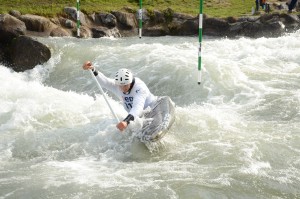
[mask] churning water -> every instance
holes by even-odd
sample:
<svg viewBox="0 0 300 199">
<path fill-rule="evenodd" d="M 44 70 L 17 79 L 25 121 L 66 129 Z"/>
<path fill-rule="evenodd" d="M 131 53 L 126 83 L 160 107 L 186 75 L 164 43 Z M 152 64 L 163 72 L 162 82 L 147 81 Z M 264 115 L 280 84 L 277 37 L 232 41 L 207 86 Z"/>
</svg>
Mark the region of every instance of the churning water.
<svg viewBox="0 0 300 199">
<path fill-rule="evenodd" d="M 203 81 L 201 85 L 197 85 L 197 53 L 198 43 L 196 37 L 123 38 L 119 39 L 104 38 L 98 39 L 54 38 L 37 38 L 52 49 L 52 58 L 45 64 L 22 73 L 16 73 L 1 64 L 0 69 L 0 198 L 48 198 L 79 199 L 83 198 L 138 199 L 170 198 L 176 199 L 217 198 L 300 198 L 300 31 L 283 37 L 252 39 L 247 38 L 231 39 L 204 38 L 203 47 Z M 115 121 L 89 72 L 82 70 L 81 65 L 86 60 L 90 60 L 106 75 L 112 77 L 115 71 L 121 67 L 127 67 L 148 84 L 151 91 L 156 95 L 169 95 L 176 104 L 176 120 L 170 131 L 163 139 L 163 146 L 151 153 L 142 143 L 135 139 L 132 130 L 120 134 L 115 126 Z M 127 115 L 114 95 L 107 93 L 113 108 L 120 118 Z"/>
</svg>

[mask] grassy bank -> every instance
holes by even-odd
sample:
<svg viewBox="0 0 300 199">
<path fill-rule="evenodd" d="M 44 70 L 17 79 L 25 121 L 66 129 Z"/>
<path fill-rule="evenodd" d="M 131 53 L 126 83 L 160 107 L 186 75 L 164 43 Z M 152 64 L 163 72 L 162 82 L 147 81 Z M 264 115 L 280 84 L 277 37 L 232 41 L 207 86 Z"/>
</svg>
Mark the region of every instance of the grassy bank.
<svg viewBox="0 0 300 199">
<path fill-rule="evenodd" d="M 59 15 L 63 13 L 63 7 L 69 6 L 76 7 L 76 0 L 1 0 L 0 13 L 6 13 L 12 10 L 17 10 L 23 13 L 35 14 L 49 17 Z M 212 17 L 221 17 L 236 16 L 249 15 L 251 12 L 251 7 L 254 6 L 254 0 L 204 0 L 204 13 Z M 143 8 L 152 10 L 156 9 L 161 11 L 169 7 L 173 9 L 175 12 L 179 12 L 184 13 L 195 15 L 199 13 L 199 0 L 143 0 Z M 120 10 L 124 7 L 130 7 L 133 9 L 138 9 L 139 5 L 138 0 L 80 0 L 81 4 L 80 9 L 86 13 L 99 12 L 109 12 L 115 10 Z"/>
</svg>

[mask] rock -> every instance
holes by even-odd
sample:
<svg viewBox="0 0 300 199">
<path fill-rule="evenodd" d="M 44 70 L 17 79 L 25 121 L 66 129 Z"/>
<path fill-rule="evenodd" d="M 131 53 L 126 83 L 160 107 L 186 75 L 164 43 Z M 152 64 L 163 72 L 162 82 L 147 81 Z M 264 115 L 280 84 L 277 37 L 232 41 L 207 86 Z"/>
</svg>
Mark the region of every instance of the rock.
<svg viewBox="0 0 300 199">
<path fill-rule="evenodd" d="M 115 38 L 121 37 L 121 34 L 120 34 L 118 29 L 117 28 L 109 29 L 105 27 L 95 27 L 97 28 L 92 28 L 93 38 L 108 37 L 117 37 Z"/>
<path fill-rule="evenodd" d="M 147 36 L 165 36 L 170 34 L 168 29 L 163 27 L 164 26 L 151 26 L 153 27 L 149 27 L 143 28 L 142 33 L 142 35 Z"/>
<path fill-rule="evenodd" d="M 286 29 L 286 31 L 290 32 L 293 31 L 298 30 L 300 27 L 300 20 L 299 16 L 295 15 L 284 14 L 280 14 L 279 16 L 281 21 L 284 25 Z"/>
<path fill-rule="evenodd" d="M 8 14 L 0 14 L 0 43 L 5 44 L 6 44 L 10 43 L 12 39 L 20 35 L 25 35 L 26 33 L 26 28 L 25 23 L 14 17 Z"/>
<path fill-rule="evenodd" d="M 291 14 L 284 14 L 274 13 L 257 16 L 241 17 L 242 18 L 229 17 L 225 19 L 215 18 L 207 18 L 204 14 L 203 29 L 203 34 L 211 36 L 224 37 L 246 36 L 255 38 L 260 36 L 269 37 L 279 36 L 288 31 L 293 31 L 300 28 L 300 21 L 299 16 Z M 0 43 L 7 40 L 2 38 L 8 38 L 8 41 L 17 36 L 26 34 L 33 36 L 77 36 L 77 11 L 75 7 L 67 7 L 63 10 L 68 14 L 67 18 L 62 17 L 49 19 L 34 15 L 22 15 L 17 11 L 10 11 L 11 15 L 0 15 Z M 81 28 L 80 26 L 80 37 L 87 38 L 92 37 L 96 38 L 106 36 L 120 37 L 120 35 L 125 36 L 134 36 L 138 34 L 138 14 L 135 9 L 125 8 L 121 11 L 114 11 L 111 13 L 96 13 L 86 16 L 80 11 Z M 198 34 L 198 16 L 193 16 L 179 13 L 175 13 L 172 9 L 168 8 L 162 12 L 159 11 L 143 10 L 143 35 L 150 36 L 157 36 L 172 35 L 185 36 Z M 8 21 L 9 26 L 3 23 Z"/>
<path fill-rule="evenodd" d="M 257 36 L 258 37 L 278 37 L 284 34 L 285 30 L 285 26 L 282 22 L 278 20 L 273 20 L 275 21 L 270 21 L 261 29 L 262 34 Z"/>
<path fill-rule="evenodd" d="M 100 27 L 96 28 L 92 28 L 93 38 L 99 38 L 107 36 L 107 32 L 105 32 L 109 29 L 104 27 L 103 27 Z"/>
<path fill-rule="evenodd" d="M 190 20 L 194 19 L 195 17 L 191 15 L 178 13 L 173 13 L 173 20 L 183 21 Z"/>
<path fill-rule="evenodd" d="M 154 9 L 154 14 L 153 19 L 150 20 L 155 24 L 161 24 L 166 22 L 166 20 L 164 14 L 162 12 L 155 10 Z"/>
<path fill-rule="evenodd" d="M 171 8 L 167 8 L 167 9 L 163 11 L 164 16 L 166 20 L 166 22 L 172 22 L 174 13 L 175 13 Z"/>
<path fill-rule="evenodd" d="M 199 21 L 195 20 L 183 20 L 183 22 L 177 20 L 173 20 L 168 27 L 169 27 L 170 33 L 171 35 L 175 36 L 187 36 L 196 35 L 198 32 L 198 27 L 199 27 L 197 22 Z"/>
<path fill-rule="evenodd" d="M 44 17 L 39 16 L 35 15 L 27 14 L 25 15 L 21 15 L 19 19 L 25 23 L 27 30 L 38 32 L 50 32 L 54 27 L 55 29 L 55 24 L 54 24 L 48 19 Z"/>
<path fill-rule="evenodd" d="M 19 11 L 15 10 L 12 10 L 8 12 L 10 13 L 9 14 L 17 18 L 18 18 L 22 15 L 21 14 Z"/>
<path fill-rule="evenodd" d="M 95 24 L 96 23 L 98 25 L 102 25 L 109 28 L 113 28 L 116 27 L 117 23 L 117 19 L 113 14 L 109 13 L 100 13 L 96 14 L 93 14 L 92 18 Z"/>
<path fill-rule="evenodd" d="M 229 23 L 225 20 L 224 19 L 212 18 L 205 18 L 203 22 L 203 34 L 206 34 L 212 36 L 222 36 L 226 35 L 226 31 L 227 33 L 230 27 Z"/>
<path fill-rule="evenodd" d="M 279 36 L 283 34 L 285 30 L 285 26 L 284 25 L 280 20 L 279 15 L 275 14 L 276 15 L 264 15 L 254 20 L 250 19 L 251 20 L 246 20 L 232 24 L 231 25 L 228 32 L 228 36 L 232 37 L 237 36 L 245 36 L 253 38 L 264 37 L 275 37 Z"/>
<path fill-rule="evenodd" d="M 1 48 L 0 46 L 0 63 L 5 63 L 6 62 L 5 51 L 4 53 L 4 48 Z"/>
<path fill-rule="evenodd" d="M 77 21 L 77 9 L 74 7 L 65 7 L 64 10 L 65 13 L 69 16 L 75 21 Z M 83 25 L 87 25 L 86 18 L 85 20 L 85 16 L 80 10 L 79 13 L 79 19 L 81 24 Z"/>
<path fill-rule="evenodd" d="M 117 21 L 118 28 L 128 30 L 133 30 L 131 29 L 137 28 L 137 21 L 134 14 L 118 11 L 113 11 L 112 14 L 116 17 Z"/>
<path fill-rule="evenodd" d="M 61 26 L 69 29 L 73 29 L 73 28 L 77 27 L 76 23 L 73 21 L 72 20 L 61 17 L 58 18 L 58 19 Z"/>
<path fill-rule="evenodd" d="M 235 23 L 239 20 L 237 18 L 233 17 L 228 17 L 227 19 L 228 23 Z"/>
<path fill-rule="evenodd" d="M 150 26 L 155 26 L 163 24 L 167 23 L 163 13 L 159 11 L 156 10 L 152 11 L 143 10 L 142 20 L 143 28 L 152 27 Z M 138 17 L 136 13 L 136 17 L 138 21 Z"/>
<path fill-rule="evenodd" d="M 29 37 L 25 36 L 18 36 L 14 41 L 11 47 L 11 53 L 10 58 L 12 63 L 12 67 L 14 71 L 18 72 L 22 72 L 26 70 L 34 68 L 36 65 L 45 63 L 46 62 L 50 59 L 51 55 L 51 53 L 48 47 L 33 39 Z"/>
<path fill-rule="evenodd" d="M 283 19 L 286 24 L 291 24 L 295 23 L 299 24 L 300 22 L 299 16 L 295 15 L 291 15 L 284 13 L 282 14 L 280 14 L 279 17 Z"/>
<path fill-rule="evenodd" d="M 268 14 L 264 14 L 262 15 L 258 18 L 256 19 L 263 23 L 266 23 L 270 20 L 274 19 L 276 17 L 278 21 L 279 17 L 279 14 L 271 14 L 273 15 Z"/>
<path fill-rule="evenodd" d="M 70 28 L 71 29 L 76 27 L 78 25 L 72 21 L 68 19 L 66 19 L 64 25 L 66 28 Z"/>
<path fill-rule="evenodd" d="M 61 24 L 59 20 L 59 18 L 54 17 L 56 18 L 51 18 L 49 19 L 51 23 L 52 23 L 57 26 L 61 26 Z"/>
<path fill-rule="evenodd" d="M 255 38 L 262 33 L 260 31 L 263 26 L 263 24 L 259 21 L 253 23 L 247 22 L 245 22 L 243 30 L 240 34 L 244 36 Z"/>
<path fill-rule="evenodd" d="M 117 23 L 117 20 L 115 16 L 109 13 L 108 14 L 102 15 L 100 15 L 101 20 L 104 25 L 110 28 L 116 27 Z"/>
<path fill-rule="evenodd" d="M 132 8 L 133 7 L 126 6 L 121 9 L 128 13 L 133 13 L 137 10 Z"/>
<path fill-rule="evenodd" d="M 86 26 L 81 26 L 80 29 L 80 38 L 89 38 L 93 36 L 92 31 L 91 29 Z M 77 29 L 73 29 L 73 36 L 77 36 Z"/>
<path fill-rule="evenodd" d="M 257 22 L 255 21 L 259 20 L 260 17 L 258 16 L 250 16 L 248 17 L 242 17 L 237 20 L 237 22 Z"/>
<path fill-rule="evenodd" d="M 234 23 L 230 24 L 230 25 L 227 35 L 229 37 L 235 37 L 242 34 L 240 33 L 242 32 L 244 27 L 244 23 L 242 22 L 238 22 Z"/>
<path fill-rule="evenodd" d="M 70 33 L 61 27 L 58 27 L 54 29 L 50 32 L 50 36 L 55 37 L 60 37 L 71 36 L 71 33 Z"/>
<path fill-rule="evenodd" d="M 2 14 L 4 15 L 0 15 L 0 62 L 9 65 L 10 50 L 10 46 L 14 38 L 15 38 L 21 35 L 25 35 L 26 33 L 26 27 L 24 23 L 16 18 L 8 14 Z"/>
<path fill-rule="evenodd" d="M 193 18 L 195 18 L 190 15 L 181 14 L 177 13 L 173 13 L 172 21 L 169 24 L 170 34 L 173 35 L 183 36 L 184 35 L 194 35 L 196 34 L 198 29 L 198 25 L 197 24 L 198 20 L 193 20 Z"/>
<path fill-rule="evenodd" d="M 196 19 L 192 20 L 188 20 L 184 22 L 183 23 L 180 30 L 181 34 L 180 35 L 184 36 L 184 35 L 188 36 L 197 35 L 199 31 L 199 29 L 198 20 Z"/>
</svg>

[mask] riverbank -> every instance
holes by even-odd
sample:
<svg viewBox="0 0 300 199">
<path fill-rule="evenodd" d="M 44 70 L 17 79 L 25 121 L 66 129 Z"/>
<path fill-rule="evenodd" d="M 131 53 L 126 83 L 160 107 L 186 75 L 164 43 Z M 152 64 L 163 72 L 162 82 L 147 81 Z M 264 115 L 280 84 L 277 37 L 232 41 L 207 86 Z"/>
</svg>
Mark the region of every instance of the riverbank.
<svg viewBox="0 0 300 199">
<path fill-rule="evenodd" d="M 24 0 L 11 2 L 11 0 L 1 0 L 0 13 L 7 13 L 11 10 L 17 9 L 24 14 L 33 14 L 48 17 L 55 17 L 64 15 L 63 9 L 66 7 L 76 7 L 76 1 L 72 0 L 66 0 L 62 1 L 58 0 Z M 204 6 L 204 13 L 211 17 L 215 17 L 222 18 L 230 16 L 238 17 L 251 14 L 251 8 L 255 5 L 254 1 L 228 0 L 206 0 L 203 2 Z M 80 10 L 87 15 L 99 12 L 110 12 L 123 9 L 125 7 L 129 7 L 136 12 L 139 8 L 139 0 L 80 0 Z M 178 13 L 183 13 L 193 15 L 197 15 L 199 12 L 199 0 L 144 0 L 142 2 L 143 9 L 150 11 L 156 10 L 161 12 L 169 8 Z M 276 0 L 270 0 L 268 2 L 272 3 Z"/>
<path fill-rule="evenodd" d="M 77 23 L 77 11 L 75 7 L 65 7 L 63 15 L 56 17 L 47 18 L 43 16 L 28 14 L 23 14 L 16 10 L 9 11 L 9 14 L 0 14 L 0 62 L 8 63 L 16 71 L 22 71 L 33 68 L 38 64 L 44 63 L 51 57 L 49 49 L 33 40 L 29 37 L 76 37 L 78 33 Z M 300 15 L 284 13 L 274 13 L 254 16 L 240 17 L 215 18 L 204 15 L 203 24 L 203 34 L 209 36 L 234 38 L 242 36 L 254 38 L 263 37 L 277 37 L 287 33 L 295 31 L 300 28 Z M 127 7 L 119 11 L 113 11 L 109 13 L 96 12 L 88 15 L 79 11 L 80 27 L 80 38 L 120 37 L 125 37 L 138 36 L 138 13 Z M 152 11 L 144 10 L 142 15 L 143 23 L 142 36 L 164 36 L 168 35 L 175 36 L 198 36 L 199 19 L 197 15 L 193 15 L 178 13 L 168 7 L 166 10 L 160 11 L 156 10 Z M 27 53 L 34 52 L 35 49 L 43 49 L 35 53 Z M 24 46 L 24 41 L 26 44 L 26 49 L 17 46 Z"/>
<path fill-rule="evenodd" d="M 300 15 L 283 12 L 274 12 L 272 13 L 266 13 L 252 16 L 219 18 L 204 15 L 203 24 L 203 34 L 208 36 L 227 37 L 231 37 L 244 36 L 253 38 L 264 37 L 277 37 L 283 34 L 295 31 L 300 28 Z M 75 7 L 65 7 L 63 15 L 56 17 L 47 17 L 29 14 L 21 14 L 21 12 L 14 10 L 10 11 L 9 14 L 2 14 L 0 20 L 2 26 L 1 30 L 9 28 L 21 35 L 35 36 L 72 37 L 78 37 L 77 15 L 77 11 Z M 95 12 L 88 15 L 80 11 L 79 13 L 80 25 L 80 38 L 120 37 L 138 36 L 138 12 L 128 7 L 125 7 L 119 11 L 105 12 Z M 143 23 L 142 36 L 164 36 L 168 35 L 175 36 L 196 36 L 198 33 L 199 21 L 197 15 L 192 15 L 176 12 L 169 7 L 165 10 L 161 11 L 156 10 L 150 11 L 144 9 L 142 16 Z"/>
</svg>

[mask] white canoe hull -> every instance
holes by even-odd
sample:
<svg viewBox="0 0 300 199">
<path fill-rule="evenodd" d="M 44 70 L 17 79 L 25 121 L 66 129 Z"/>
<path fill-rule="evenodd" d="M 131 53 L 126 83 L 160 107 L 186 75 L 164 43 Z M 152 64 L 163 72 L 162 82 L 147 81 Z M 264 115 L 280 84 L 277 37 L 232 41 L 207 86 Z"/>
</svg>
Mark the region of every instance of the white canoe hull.
<svg viewBox="0 0 300 199">
<path fill-rule="evenodd" d="M 175 120 L 175 111 L 174 104 L 171 99 L 167 96 L 164 96 L 159 98 L 153 108 L 148 112 L 143 115 L 145 119 L 143 123 L 142 133 L 141 138 L 140 136 L 141 141 L 148 141 L 155 142 L 161 139 L 168 131 L 171 127 Z"/>
</svg>

